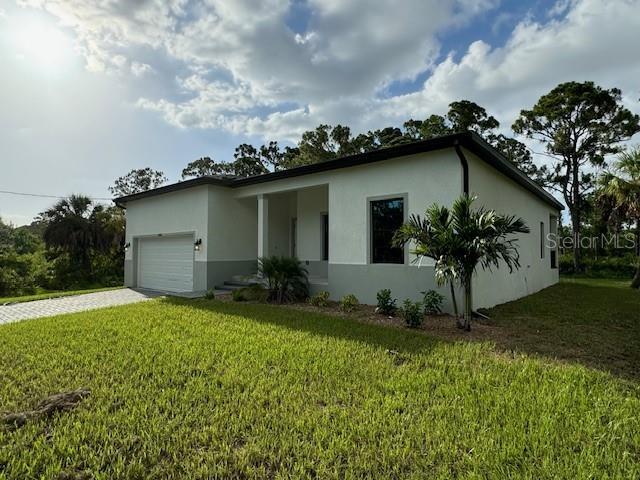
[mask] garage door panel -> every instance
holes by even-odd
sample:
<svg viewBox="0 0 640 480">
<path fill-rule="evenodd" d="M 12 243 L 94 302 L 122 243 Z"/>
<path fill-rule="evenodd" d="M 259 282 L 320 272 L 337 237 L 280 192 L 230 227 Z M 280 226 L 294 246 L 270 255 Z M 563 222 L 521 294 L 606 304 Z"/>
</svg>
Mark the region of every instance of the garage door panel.
<svg viewBox="0 0 640 480">
<path fill-rule="evenodd" d="M 186 236 L 157 237 L 139 240 L 139 250 L 138 285 L 142 288 L 180 292 L 193 291 L 193 236 Z"/>
</svg>

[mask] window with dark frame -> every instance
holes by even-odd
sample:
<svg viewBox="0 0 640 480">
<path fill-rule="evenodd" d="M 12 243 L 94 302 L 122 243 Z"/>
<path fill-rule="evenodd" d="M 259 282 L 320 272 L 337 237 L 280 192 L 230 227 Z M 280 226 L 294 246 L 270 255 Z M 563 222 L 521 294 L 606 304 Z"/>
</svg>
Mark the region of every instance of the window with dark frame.
<svg viewBox="0 0 640 480">
<path fill-rule="evenodd" d="M 390 198 L 388 199 L 374 200 L 370 201 L 371 241 L 371 263 L 404 264 L 404 248 L 397 248 L 392 246 L 392 239 L 396 231 L 404 222 L 404 198 Z"/>
<path fill-rule="evenodd" d="M 545 258 L 545 233 L 544 222 L 540 222 L 540 258 L 543 259 Z"/>
<path fill-rule="evenodd" d="M 557 259 L 557 236 L 558 222 L 558 218 L 552 215 L 551 214 L 549 219 L 551 240 L 554 242 L 550 248 L 550 266 L 553 270 L 558 268 Z"/>
<path fill-rule="evenodd" d="M 327 213 L 323 213 L 321 216 L 322 228 L 322 261 L 328 261 L 329 257 L 329 217 Z"/>
</svg>

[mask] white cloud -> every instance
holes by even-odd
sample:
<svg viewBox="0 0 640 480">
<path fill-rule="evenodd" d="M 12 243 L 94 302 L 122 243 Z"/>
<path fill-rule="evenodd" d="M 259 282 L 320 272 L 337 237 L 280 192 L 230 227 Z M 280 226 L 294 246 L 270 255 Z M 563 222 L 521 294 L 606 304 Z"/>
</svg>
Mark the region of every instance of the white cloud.
<svg viewBox="0 0 640 480">
<path fill-rule="evenodd" d="M 291 7 L 290 0 L 204 0 L 189 2 L 185 0 L 132 2 L 88 2 L 84 0 L 20 0 L 23 5 L 41 8 L 58 17 L 63 25 L 75 29 L 89 70 L 104 71 L 129 69 L 135 73 L 145 73 L 133 66 L 144 63 L 132 53 L 137 49 L 151 49 L 181 63 L 185 70 L 214 70 L 225 73 L 225 79 L 215 79 L 208 91 L 185 100 L 166 98 L 140 101 L 141 105 L 173 105 L 175 110 L 185 109 L 188 113 L 179 117 L 193 119 L 193 115 L 210 114 L 214 116 L 235 102 L 223 95 L 235 95 L 240 89 L 244 99 L 248 88 L 255 103 L 252 108 L 280 103 L 317 106 L 337 98 L 372 98 L 376 92 L 394 80 L 412 78 L 432 65 L 440 49 L 435 34 L 467 21 L 480 11 L 494 6 L 497 0 L 408 0 L 399 8 L 394 0 L 355 0 L 350 2 L 309 0 L 308 7 L 312 12 L 307 31 L 297 35 L 287 27 L 285 19 Z M 216 119 L 202 118 L 197 125 L 218 125 Z M 220 105 L 195 105 L 220 100 Z M 221 89 L 219 81 L 226 81 L 230 86 Z M 177 116 L 172 114 L 168 119 L 173 122 Z"/>
<path fill-rule="evenodd" d="M 592 80 L 607 88 L 618 86 L 630 99 L 639 97 L 640 56 L 637 51 L 635 37 L 640 28 L 639 2 L 628 0 L 613 2 L 605 0 L 583 0 L 575 3 L 565 19 L 560 21 L 554 20 L 545 25 L 527 22 L 518 24 L 504 47 L 493 49 L 481 40 L 473 43 L 460 61 L 456 62 L 450 57 L 438 65 L 419 92 L 390 99 L 384 107 L 388 115 L 395 113 L 400 116 L 423 115 L 434 109 L 443 110 L 448 102 L 460 98 L 468 98 L 488 107 L 507 123 L 513 121 L 521 108 L 529 108 L 542 95 L 561 82 Z"/>
<path fill-rule="evenodd" d="M 393 0 L 307 0 L 310 16 L 306 31 L 295 33 L 284 22 L 291 6 L 289 0 L 228 0 L 116 2 L 88 2 L 84 0 L 23 0 L 23 4 L 42 8 L 57 16 L 64 25 L 75 29 L 90 71 L 126 70 L 139 77 L 155 71 L 154 81 L 165 81 L 166 87 L 158 94 L 150 92 L 136 102 L 140 108 L 158 112 L 168 123 L 183 128 L 211 128 L 271 138 L 295 138 L 300 132 L 321 122 L 350 124 L 358 131 L 443 112 L 451 101 L 465 97 L 484 105 L 508 127 L 520 108 L 530 107 L 537 98 L 562 80 L 593 80 L 605 87 L 620 86 L 630 104 L 639 98 L 640 62 L 636 39 L 640 26 L 640 0 L 559 0 L 543 24 L 525 19 L 514 28 L 505 45 L 495 48 L 481 40 L 473 43 L 459 60 L 451 55 L 436 64 L 440 54 L 439 34 L 454 30 L 495 6 L 498 0 L 408 0 L 399 4 Z M 410 80 L 428 71 L 430 75 L 418 92 L 382 99 L 379 94 L 393 81 Z M 148 52 L 164 57 L 174 68 L 170 75 L 151 61 Z"/>
<path fill-rule="evenodd" d="M 230 128 L 230 117 L 234 114 L 240 114 L 258 105 L 267 105 L 255 98 L 249 85 L 241 83 L 234 84 L 216 81 L 208 81 L 198 73 L 188 77 L 175 79 L 181 91 L 191 96 L 189 100 L 179 103 L 170 102 L 163 99 L 156 101 L 144 98 L 138 100 L 137 104 L 140 108 L 160 112 L 168 123 L 183 128 L 195 127 L 200 128 Z"/>
<path fill-rule="evenodd" d="M 134 76 L 139 77 L 143 76 L 148 73 L 150 73 L 154 71 L 152 67 L 148 64 L 146 63 L 142 63 L 137 61 L 133 61 L 131 64 L 131 72 L 132 72 Z"/>
</svg>

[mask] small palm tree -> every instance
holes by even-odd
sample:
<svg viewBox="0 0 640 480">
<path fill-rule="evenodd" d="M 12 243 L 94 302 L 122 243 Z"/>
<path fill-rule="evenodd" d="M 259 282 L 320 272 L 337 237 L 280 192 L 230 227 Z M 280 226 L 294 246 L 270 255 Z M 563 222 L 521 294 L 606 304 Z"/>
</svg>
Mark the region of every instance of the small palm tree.
<svg viewBox="0 0 640 480">
<path fill-rule="evenodd" d="M 498 268 L 503 261 L 510 271 L 519 268 L 519 255 L 516 247 L 517 239 L 508 237 L 518 233 L 529 233 L 529 229 L 523 219 L 508 215 L 501 215 L 492 210 L 488 210 L 483 207 L 476 209 L 471 208 L 475 198 L 464 195 L 455 201 L 451 209 L 436 205 L 428 208 L 424 222 L 417 216 L 399 230 L 396 237 L 397 241 L 405 243 L 411 240 L 417 244 L 414 253 L 436 259 L 436 278 L 440 282 L 445 278 L 452 284 L 455 279 L 462 284 L 465 294 L 465 306 L 463 322 L 458 325 L 468 331 L 471 327 L 472 305 L 472 278 L 479 265 L 484 269 Z"/>
<path fill-rule="evenodd" d="M 293 257 L 286 257 L 272 256 L 259 258 L 258 270 L 259 274 L 267 280 L 267 284 L 270 294 L 270 299 L 278 303 L 283 303 L 307 298 L 309 293 L 308 272 L 297 258 Z"/>
<path fill-rule="evenodd" d="M 449 284 L 455 316 L 459 317 L 458 308 L 455 293 L 455 284 L 457 280 L 457 273 L 453 265 L 451 246 L 454 233 L 452 226 L 451 217 L 447 209 L 434 204 L 428 208 L 423 219 L 418 215 L 411 215 L 407 223 L 403 224 L 395 233 L 393 240 L 394 246 L 401 247 L 410 242 L 414 242 L 415 248 L 411 252 L 417 256 L 415 262 L 419 262 L 422 257 L 430 258 L 436 262 L 435 273 L 436 282 L 440 286 Z"/>
<path fill-rule="evenodd" d="M 613 205 L 613 211 L 621 218 L 627 219 L 630 224 L 635 223 L 636 254 L 638 258 L 637 270 L 631 284 L 631 288 L 640 288 L 640 146 L 629 151 L 622 153 L 614 164 L 612 169 L 604 174 L 600 180 L 599 196 L 603 200 L 609 200 Z"/>
</svg>

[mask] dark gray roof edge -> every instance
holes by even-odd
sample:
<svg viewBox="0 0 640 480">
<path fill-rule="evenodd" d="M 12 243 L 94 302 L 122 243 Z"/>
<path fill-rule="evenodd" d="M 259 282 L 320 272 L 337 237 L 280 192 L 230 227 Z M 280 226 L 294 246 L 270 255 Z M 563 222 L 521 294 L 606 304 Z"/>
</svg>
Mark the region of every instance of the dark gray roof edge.
<svg viewBox="0 0 640 480">
<path fill-rule="evenodd" d="M 472 143 L 470 146 L 461 141 L 461 145 L 474 153 L 487 163 L 546 202 L 549 203 L 560 210 L 564 210 L 564 205 L 560 202 L 551 194 L 516 167 L 499 151 L 487 142 L 479 135 L 473 132 L 469 132 Z"/>
<path fill-rule="evenodd" d="M 297 167 L 290 169 L 256 176 L 241 178 L 203 176 L 150 190 L 113 199 L 118 206 L 125 206 L 127 202 L 140 199 L 203 185 L 214 185 L 235 188 L 338 169 L 351 167 L 375 162 L 448 148 L 459 145 L 467 149 L 498 170 L 546 202 L 561 210 L 565 207 L 552 196 L 514 166 L 499 152 L 478 135 L 472 132 L 463 132 L 401 145 L 383 148 L 374 151 L 340 158 L 314 164 Z"/>
<path fill-rule="evenodd" d="M 187 189 L 190 188 L 203 185 L 215 185 L 229 187 L 233 181 L 233 178 L 225 178 L 209 176 L 204 176 L 186 180 L 172 184 L 129 195 L 118 197 L 113 200 L 116 205 L 124 207 L 127 202 L 140 199 Z"/>
</svg>

